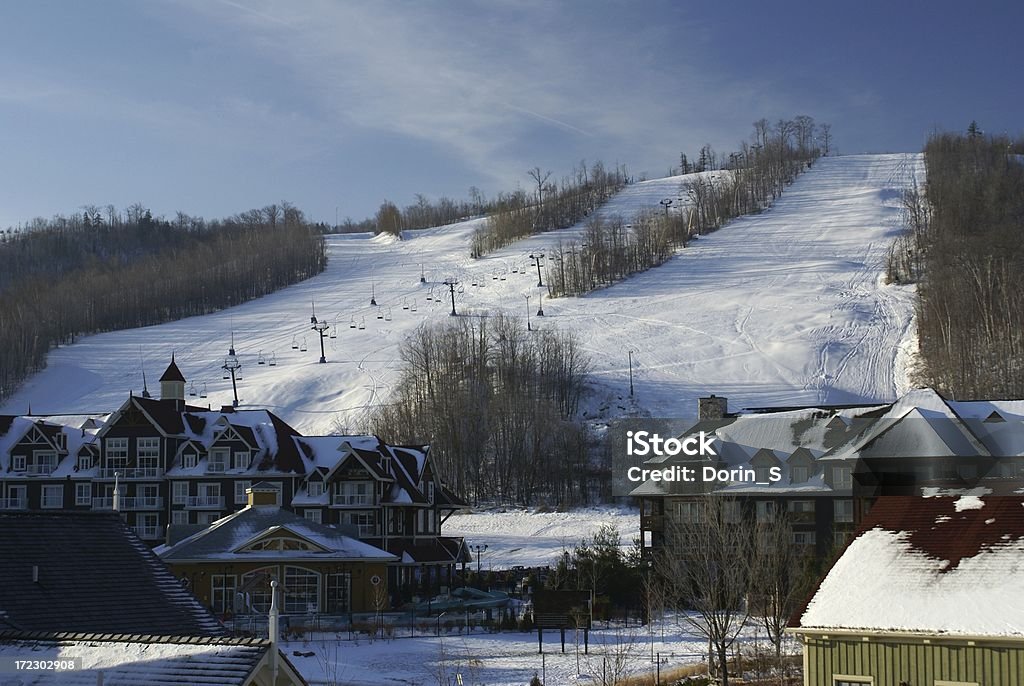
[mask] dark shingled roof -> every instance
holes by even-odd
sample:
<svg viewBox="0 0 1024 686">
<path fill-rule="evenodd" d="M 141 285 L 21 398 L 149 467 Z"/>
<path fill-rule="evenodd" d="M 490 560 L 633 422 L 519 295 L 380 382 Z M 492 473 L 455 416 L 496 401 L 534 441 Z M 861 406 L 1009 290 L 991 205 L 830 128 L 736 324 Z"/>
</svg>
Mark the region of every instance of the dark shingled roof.
<svg viewBox="0 0 1024 686">
<path fill-rule="evenodd" d="M 176 363 L 172 354 L 172 359 L 169 365 L 159 380 L 160 382 L 169 381 L 174 381 L 185 382 L 185 378 Z"/>
<path fill-rule="evenodd" d="M 115 512 L 56 512 L 0 512 L 0 612 L 7 624 L 23 631 L 46 631 L 214 636 L 224 635 L 227 629 L 181 585 L 159 558 L 129 529 Z M 38 566 L 38 582 L 33 582 L 33 566 Z"/>
</svg>

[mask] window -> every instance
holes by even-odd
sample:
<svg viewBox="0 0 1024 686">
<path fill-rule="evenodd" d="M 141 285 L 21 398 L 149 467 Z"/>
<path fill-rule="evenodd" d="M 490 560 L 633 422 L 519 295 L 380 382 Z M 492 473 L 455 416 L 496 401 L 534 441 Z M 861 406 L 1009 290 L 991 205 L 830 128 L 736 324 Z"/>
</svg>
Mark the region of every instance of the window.
<svg viewBox="0 0 1024 686">
<path fill-rule="evenodd" d="M 300 567 L 285 566 L 284 585 L 288 592 L 285 598 L 284 609 L 285 613 L 314 613 L 319 611 L 319 600 L 320 574 Z"/>
<path fill-rule="evenodd" d="M 236 480 L 234 483 L 234 500 L 235 504 L 248 504 L 248 495 L 245 491 L 250 488 L 253 483 L 249 480 Z"/>
<path fill-rule="evenodd" d="M 186 510 L 175 510 L 171 512 L 171 523 L 177 525 L 185 525 L 189 524 L 189 512 Z"/>
<path fill-rule="evenodd" d="M 317 509 L 308 509 L 304 511 L 304 516 L 306 520 L 319 524 L 323 523 L 322 522 L 322 514 L 321 510 Z"/>
<path fill-rule="evenodd" d="M 239 451 L 232 454 L 232 469 L 240 471 L 248 470 L 250 465 L 251 455 L 249 451 Z"/>
<path fill-rule="evenodd" d="M 344 614 L 350 612 L 350 595 L 351 581 L 349 573 L 337 573 L 327 575 L 326 611 L 330 614 Z"/>
<path fill-rule="evenodd" d="M 791 483 L 796 484 L 806 483 L 809 478 L 809 469 L 805 466 L 792 466 L 790 469 L 791 479 Z"/>
<path fill-rule="evenodd" d="M 772 501 L 756 501 L 756 518 L 758 522 L 767 522 L 774 516 L 776 509 L 776 503 Z"/>
<path fill-rule="evenodd" d="M 835 466 L 832 471 L 833 477 L 833 488 L 838 489 L 846 489 L 852 487 L 852 468 L 848 466 Z"/>
<path fill-rule="evenodd" d="M 217 512 L 202 511 L 197 513 L 197 523 L 206 525 L 211 524 L 220 518 L 220 514 Z"/>
<path fill-rule="evenodd" d="M 87 454 L 78 456 L 77 467 L 78 471 L 89 470 L 92 466 L 92 457 Z"/>
<path fill-rule="evenodd" d="M 160 439 L 156 437 L 137 438 L 137 455 L 141 466 L 145 460 L 158 462 L 160 455 Z"/>
<path fill-rule="evenodd" d="M 371 537 L 377 535 L 375 519 L 373 513 L 361 513 L 350 513 L 347 520 L 349 525 L 357 528 L 359 537 Z"/>
<path fill-rule="evenodd" d="M 211 577 L 211 605 L 214 612 L 218 614 L 223 614 L 234 611 L 234 599 L 236 591 L 236 575 L 214 574 Z"/>
<path fill-rule="evenodd" d="M 815 504 L 813 500 L 795 500 L 793 501 L 789 501 L 788 506 L 789 513 L 814 513 L 815 509 Z"/>
<path fill-rule="evenodd" d="M 847 531 L 833 531 L 833 545 L 837 547 L 844 546 L 850 537 L 851 533 Z"/>
<path fill-rule="evenodd" d="M 271 581 L 277 579 L 276 567 L 267 567 L 242 574 L 240 586 L 252 588 L 247 594 L 246 607 L 255 613 L 266 614 L 269 610 L 271 603 Z"/>
<path fill-rule="evenodd" d="M 849 676 L 841 675 L 835 675 L 833 678 L 833 686 L 854 686 L 873 685 L 874 682 L 872 677 Z"/>
<path fill-rule="evenodd" d="M 814 531 L 794 531 L 792 534 L 792 542 L 797 545 L 814 545 L 816 542 L 816 536 Z"/>
<path fill-rule="evenodd" d="M 42 490 L 41 508 L 59 508 L 63 507 L 63 485 L 43 485 Z"/>
<path fill-rule="evenodd" d="M 86 506 L 91 505 L 92 494 L 91 483 L 79 483 L 75 485 L 75 504 L 79 506 L 85 505 Z"/>
<path fill-rule="evenodd" d="M 192 469 L 196 467 L 198 462 L 198 458 L 196 453 L 192 452 L 185 452 L 182 456 L 182 463 L 181 465 L 183 469 Z"/>
<path fill-rule="evenodd" d="M 144 514 L 138 514 L 136 519 L 137 525 L 135 528 L 138 536 L 143 539 L 150 540 L 160 538 L 161 533 L 159 529 L 159 516 L 154 513 L 146 513 Z"/>
<path fill-rule="evenodd" d="M 679 521 L 683 523 L 700 524 L 703 520 L 703 514 L 701 510 L 701 503 L 694 501 L 685 501 L 677 503 L 677 512 Z"/>
<path fill-rule="evenodd" d="M 56 469 L 57 463 L 57 454 L 52 451 L 36 451 L 34 454 L 34 464 L 29 466 L 29 472 L 36 474 L 50 474 Z"/>
<path fill-rule="evenodd" d="M 834 522 L 840 522 L 849 523 L 854 521 L 854 515 L 853 500 L 847 499 L 833 500 L 834 514 Z"/>
<path fill-rule="evenodd" d="M 172 482 L 172 504 L 186 504 L 189 494 L 189 483 L 182 481 Z"/>
<path fill-rule="evenodd" d="M 107 438 L 105 442 L 108 466 L 112 468 L 120 466 L 126 466 L 128 455 L 128 438 Z"/>
<path fill-rule="evenodd" d="M 324 486 L 323 482 L 317 481 L 310 481 L 307 486 L 307 490 L 309 497 L 316 498 L 322 496 L 324 490 Z"/>
<path fill-rule="evenodd" d="M 432 480 L 427 483 L 427 498 L 429 503 L 433 503 L 435 496 L 435 485 Z"/>
<path fill-rule="evenodd" d="M 209 459 L 207 470 L 208 473 L 222 473 L 226 471 L 228 462 L 229 452 L 227 449 L 215 449 L 211 451 Z"/>
<path fill-rule="evenodd" d="M 364 505 L 371 504 L 371 482 L 339 482 L 336 487 L 337 489 L 334 501 L 334 505 Z"/>
<path fill-rule="evenodd" d="M 22 472 L 26 470 L 26 457 L 23 455 L 13 455 L 12 458 L 11 470 L 14 471 Z"/>
</svg>

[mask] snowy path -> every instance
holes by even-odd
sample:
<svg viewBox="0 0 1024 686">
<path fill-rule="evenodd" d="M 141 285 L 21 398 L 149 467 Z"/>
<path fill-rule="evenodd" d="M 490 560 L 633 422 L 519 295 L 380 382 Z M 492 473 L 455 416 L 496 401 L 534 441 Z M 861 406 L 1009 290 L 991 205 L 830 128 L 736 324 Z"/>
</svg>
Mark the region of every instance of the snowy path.
<svg viewBox="0 0 1024 686">
<path fill-rule="evenodd" d="M 899 229 L 899 193 L 923 174 L 917 154 L 823 158 L 794 184 L 769 212 L 737 220 L 715 234 L 697 240 L 665 265 L 583 298 L 544 300 L 545 319 L 533 324 L 577 329 L 593 359 L 595 394 L 590 409 L 615 417 L 628 394 L 627 350 L 633 348 L 637 405 L 656 416 L 692 415 L 696 396 L 713 393 L 730 397 L 730 407 L 893 399 L 901 382 L 896 353 L 911 324 L 913 290 L 881 284 L 886 250 Z M 536 272 L 527 255 L 580 232 L 573 229 L 528 239 L 474 262 L 468 256 L 469 237 L 479 220 L 411 233 L 403 242 L 383 237 L 328 237 L 330 262 L 324 274 L 261 299 L 219 313 L 146 328 L 92 336 L 51 352 L 48 369 L 35 376 L 2 409 L 10 412 L 75 413 L 110 411 L 132 390 L 141 393 L 143 364 L 152 390 L 172 351 L 197 392 L 206 386 L 209 399 L 189 398 L 193 403 L 229 404 L 232 390 L 219 372 L 232 330 L 243 367 L 241 403 L 270 408 L 303 432 L 330 432 L 340 427 L 359 429 L 369 407 L 386 399 L 399 374 L 399 342 L 424 321 L 446 319 L 452 305 L 440 281 L 454 277 L 462 283 L 456 301 L 460 314 L 479 314 L 503 309 L 521 316 L 537 306 Z M 679 177 L 635 184 L 613 200 L 602 212 L 626 214 L 679 194 Z M 309 327 L 310 303 L 315 299 L 317 316 L 337 324 L 337 338 L 325 340 L 328 365 L 318 365 L 319 341 Z M 370 307 L 371 285 L 379 307 Z M 420 284 L 421 263 L 428 283 Z"/>
</svg>

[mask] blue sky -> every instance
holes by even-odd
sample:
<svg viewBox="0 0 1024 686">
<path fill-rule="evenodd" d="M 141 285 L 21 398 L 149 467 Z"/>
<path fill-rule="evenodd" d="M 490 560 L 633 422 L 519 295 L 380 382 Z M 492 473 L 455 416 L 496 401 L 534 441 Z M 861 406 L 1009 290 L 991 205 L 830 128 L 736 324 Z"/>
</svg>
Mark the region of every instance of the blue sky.
<svg viewBox="0 0 1024 686">
<path fill-rule="evenodd" d="M 918 150 L 934 129 L 964 129 L 973 118 L 987 131 L 1021 134 L 1024 4 L 1017 2 L 796 2 L 463 0 L 446 2 L 309 0 L 99 0 L 95 2 L 13 1 L 0 5 L 0 227 L 79 210 L 85 204 L 126 206 L 139 201 L 161 216 L 180 210 L 213 218 L 287 199 L 318 220 L 369 217 L 384 199 L 409 205 L 417 194 L 464 198 L 473 184 L 489 195 L 530 184 L 525 171 L 537 165 L 560 176 L 581 160 L 626 164 L 635 175 L 663 176 L 682 150 L 693 155 L 706 141 L 725 153 L 750 134 L 752 121 L 806 114 L 831 125 L 839 152 Z"/>
</svg>

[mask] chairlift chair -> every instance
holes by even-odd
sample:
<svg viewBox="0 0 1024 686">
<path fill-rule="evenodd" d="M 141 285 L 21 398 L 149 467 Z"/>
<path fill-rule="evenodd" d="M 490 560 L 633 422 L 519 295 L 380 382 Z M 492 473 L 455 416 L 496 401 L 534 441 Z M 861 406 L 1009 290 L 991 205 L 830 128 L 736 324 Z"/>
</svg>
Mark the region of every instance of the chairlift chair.
<svg viewBox="0 0 1024 686">
<path fill-rule="evenodd" d="M 358 327 L 359 330 L 364 330 L 365 328 L 365 317 L 361 317 Z"/>
<path fill-rule="evenodd" d="M 291 347 L 295 350 L 299 349 L 299 345 L 296 336 L 293 336 L 293 339 Z"/>
<path fill-rule="evenodd" d="M 356 322 L 354 318 L 354 316 L 352 316 L 350 320 L 350 324 L 349 325 L 350 329 L 354 329 L 357 327 Z"/>
<path fill-rule="evenodd" d="M 259 351 L 257 364 L 260 365 L 264 365 L 265 363 L 265 359 L 263 354 L 262 351 Z"/>
<path fill-rule="evenodd" d="M 379 309 L 376 315 L 377 320 L 382 320 L 385 318 L 384 311 L 381 309 Z"/>
<path fill-rule="evenodd" d="M 200 398 L 207 398 L 207 386 L 205 382 L 204 383 L 200 392 L 199 395 Z"/>
<path fill-rule="evenodd" d="M 337 338 L 337 325 L 335 324 L 331 330 L 330 335 L 329 333 L 329 338 L 333 339 Z"/>
<path fill-rule="evenodd" d="M 404 310 L 409 310 L 409 306 L 408 303 L 406 299 L 403 299 L 403 303 L 402 308 Z"/>
<path fill-rule="evenodd" d="M 416 301 L 414 298 L 413 300 L 410 307 L 410 311 L 414 312 L 417 311 Z"/>
<path fill-rule="evenodd" d="M 389 307 L 385 316 L 385 321 L 392 321 L 392 312 L 390 307 Z"/>
<path fill-rule="evenodd" d="M 197 392 L 195 386 L 194 381 L 190 383 L 189 387 L 189 391 L 188 395 L 193 397 L 197 395 Z"/>
<path fill-rule="evenodd" d="M 306 337 L 304 336 L 302 340 L 302 342 L 299 348 L 300 352 L 306 352 L 307 350 Z"/>
<path fill-rule="evenodd" d="M 276 366 L 276 352 L 273 352 L 269 362 L 269 366 Z"/>
</svg>

